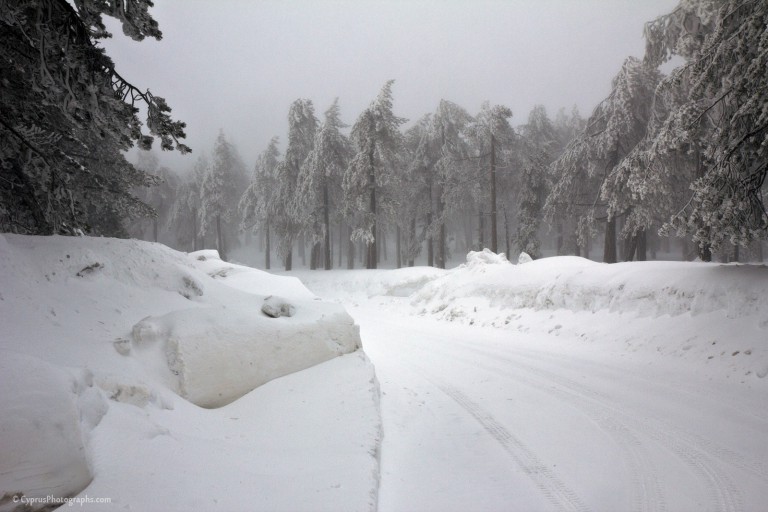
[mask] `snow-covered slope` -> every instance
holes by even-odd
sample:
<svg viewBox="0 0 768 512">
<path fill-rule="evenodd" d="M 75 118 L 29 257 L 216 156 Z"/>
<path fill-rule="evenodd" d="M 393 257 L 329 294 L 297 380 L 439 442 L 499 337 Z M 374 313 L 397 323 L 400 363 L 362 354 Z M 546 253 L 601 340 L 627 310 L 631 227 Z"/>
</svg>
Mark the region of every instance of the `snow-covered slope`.
<svg viewBox="0 0 768 512">
<path fill-rule="evenodd" d="M 231 510 L 319 509 L 374 507 L 379 429 L 375 375 L 360 348 L 359 329 L 341 306 L 319 299 L 294 278 L 277 276 L 220 261 L 214 250 L 185 255 L 158 244 L 116 239 L 0 235 L 0 348 L 3 354 L 0 378 L 0 494 L 0 510 L 14 510 L 13 494 L 25 493 L 27 498 L 72 497 L 84 489 L 89 496 L 107 497 L 129 508 L 176 510 L 217 508 Z M 325 459 L 332 454 L 341 467 L 325 475 Z M 311 370 L 313 378 L 293 373 L 327 362 Z M 151 488 L 172 489 L 159 499 Z M 354 422 L 346 421 L 350 407 L 357 411 Z M 178 485 L 159 482 L 169 478 L 178 478 Z M 207 466 L 204 476 L 191 468 Z"/>
</svg>

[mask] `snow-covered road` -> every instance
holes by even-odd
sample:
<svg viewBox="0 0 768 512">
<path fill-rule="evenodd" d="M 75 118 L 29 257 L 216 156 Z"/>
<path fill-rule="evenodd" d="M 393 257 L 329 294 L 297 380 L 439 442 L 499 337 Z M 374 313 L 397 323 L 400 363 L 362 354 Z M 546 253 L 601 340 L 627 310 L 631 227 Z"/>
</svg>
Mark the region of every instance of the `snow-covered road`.
<svg viewBox="0 0 768 512">
<path fill-rule="evenodd" d="M 764 394 L 746 384 L 716 379 L 674 360 L 655 360 L 579 340 L 550 327 L 553 315 L 529 311 L 523 320 L 533 327 L 526 332 L 455 324 L 408 315 L 409 302 L 390 296 L 352 304 L 347 308 L 360 325 L 364 347 L 375 366 L 381 388 L 384 437 L 381 453 L 380 511 L 565 510 L 643 511 L 764 510 L 768 493 L 768 468 L 766 464 L 768 417 Z"/>
</svg>

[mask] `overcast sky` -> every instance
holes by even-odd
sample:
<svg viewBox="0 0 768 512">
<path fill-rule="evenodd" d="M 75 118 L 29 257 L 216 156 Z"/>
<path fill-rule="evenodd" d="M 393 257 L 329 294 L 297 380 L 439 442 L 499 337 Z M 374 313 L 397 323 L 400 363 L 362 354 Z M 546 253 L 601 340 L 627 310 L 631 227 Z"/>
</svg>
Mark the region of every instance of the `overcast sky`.
<svg viewBox="0 0 768 512">
<path fill-rule="evenodd" d="M 189 0 L 156 0 L 152 13 L 164 34 L 161 41 L 132 42 L 112 23 L 114 38 L 103 43 L 121 74 L 135 85 L 167 99 L 175 118 L 187 122 L 187 141 L 194 153 L 185 157 L 165 155 L 161 161 L 179 171 L 191 168 L 198 155 L 210 151 L 220 128 L 238 148 L 250 170 L 272 136 L 287 137 L 287 114 L 290 103 L 299 97 L 312 99 L 319 119 L 335 97 L 339 97 L 343 120 L 349 124 L 373 100 L 386 80 L 394 79 L 394 114 L 414 120 L 435 109 L 440 99 L 452 100 L 474 114 L 485 100 L 512 108 L 514 126 L 524 123 L 533 105 L 544 104 L 552 118 L 560 107 L 578 106 L 585 118 L 609 91 L 611 79 L 628 55 L 643 57 L 643 23 L 672 10 L 679 0 Z"/>
</svg>

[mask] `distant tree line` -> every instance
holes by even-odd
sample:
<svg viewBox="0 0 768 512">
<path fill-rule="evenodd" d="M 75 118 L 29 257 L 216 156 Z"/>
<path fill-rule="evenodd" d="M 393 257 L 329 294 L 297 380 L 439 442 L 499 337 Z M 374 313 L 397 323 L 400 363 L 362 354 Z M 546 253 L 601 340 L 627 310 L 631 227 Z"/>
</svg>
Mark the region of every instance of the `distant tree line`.
<svg viewBox="0 0 768 512">
<path fill-rule="evenodd" d="M 193 172 L 183 178 L 159 166 L 151 154 L 142 154 L 130 180 L 119 187 L 153 208 L 155 218 L 129 225 L 133 234 L 189 250 L 216 246 L 225 259 L 232 248 L 259 240 L 269 269 L 274 255 L 287 270 L 294 266 L 295 256 L 312 269 L 362 265 L 375 269 L 384 258 L 396 266 L 412 265 L 419 256 L 429 265 L 444 267 L 452 254 L 485 247 L 508 254 L 522 251 L 539 258 L 545 245 L 555 253 L 591 256 L 610 262 L 647 258 L 676 235 L 683 243 L 683 257 L 740 259 L 739 251 L 753 248 L 759 260 L 768 229 L 768 217 L 763 199 L 768 163 L 768 38 L 768 4 L 760 0 L 682 0 L 674 11 L 646 24 L 646 52 L 643 59 L 627 58 L 613 80 L 611 92 L 585 120 L 576 110 L 550 118 L 542 105 L 534 107 L 524 124 L 513 126 L 509 107 L 485 104 L 475 113 L 442 99 L 433 111 L 409 125 L 393 111 L 393 81 L 389 81 L 351 126 L 344 125 L 337 100 L 318 118 L 311 100 L 299 99 L 290 105 L 288 134 L 282 154 L 278 137 L 273 137 L 250 172 L 222 132 L 209 156 L 199 156 Z M 32 170 L 45 166 L 33 150 L 46 138 L 6 123 L 14 145 L 0 145 L 0 150 L 15 157 L 16 167 L 3 166 L 3 178 L 19 186 L 18 169 L 33 161 Z M 23 218 L 14 213 L 20 206 L 35 204 L 32 198 L 3 191 L 0 217 L 4 230 L 35 232 L 34 208 Z M 684 62 L 666 77 L 658 68 L 676 55 Z M 90 222 L 90 232 L 117 234 Z M 47 198 L 50 177 L 36 194 Z M 182 125 L 172 123 L 165 112 L 165 126 L 181 130 Z M 164 137 L 163 149 L 171 149 L 173 138 Z M 76 170 L 94 168 L 81 160 Z M 17 118 L 25 118 L 23 105 L 18 107 Z"/>
</svg>

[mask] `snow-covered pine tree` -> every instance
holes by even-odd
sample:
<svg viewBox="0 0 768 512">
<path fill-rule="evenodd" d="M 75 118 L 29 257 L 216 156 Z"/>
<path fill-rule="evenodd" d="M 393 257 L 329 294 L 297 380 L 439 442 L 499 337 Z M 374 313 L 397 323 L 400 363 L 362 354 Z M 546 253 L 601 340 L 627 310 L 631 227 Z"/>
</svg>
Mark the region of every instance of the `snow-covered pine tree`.
<svg viewBox="0 0 768 512">
<path fill-rule="evenodd" d="M 382 209 L 393 209 L 392 197 L 384 193 L 390 182 L 402 137 L 399 128 L 406 120 L 394 115 L 392 109 L 392 86 L 395 80 L 388 80 L 377 97 L 360 115 L 352 127 L 351 138 L 354 149 L 354 155 L 344 175 L 343 182 L 346 209 L 358 215 L 358 226 L 352 235 L 355 239 L 364 241 L 367 247 L 366 268 L 377 268 L 378 262 L 377 245 L 377 221 Z"/>
<path fill-rule="evenodd" d="M 431 217 L 432 222 L 428 227 L 430 239 L 437 241 L 435 264 L 440 268 L 445 268 L 448 256 L 446 228 L 447 219 L 456 212 L 461 202 L 456 200 L 455 188 L 462 187 L 470 172 L 469 168 L 471 151 L 471 145 L 468 139 L 467 131 L 474 120 L 466 110 L 454 103 L 446 100 L 441 100 L 435 113 L 431 119 L 428 135 L 431 140 L 425 146 L 435 151 L 433 169 L 434 176 L 433 185 L 435 189 L 430 203 L 434 205 L 434 213 Z"/>
<path fill-rule="evenodd" d="M 303 215 L 302 223 L 308 227 L 312 249 L 311 254 L 311 269 L 319 268 L 321 258 L 323 268 L 329 271 L 332 267 L 331 254 L 331 225 L 332 209 L 336 205 L 335 213 L 339 211 L 342 178 L 350 159 L 352 151 L 350 141 L 341 131 L 346 126 L 341 120 L 337 98 L 325 113 L 324 121 L 315 137 L 314 146 L 300 170 L 297 183 L 297 197 L 298 209 Z"/>
<path fill-rule="evenodd" d="M 207 157 L 203 153 L 198 158 L 191 173 L 180 181 L 168 222 L 176 234 L 178 242 L 183 246 L 190 247 L 193 252 L 203 248 L 204 244 L 200 240 L 201 230 L 200 226 L 201 218 L 201 194 L 203 181 L 210 164 Z"/>
<path fill-rule="evenodd" d="M 687 62 L 673 71 L 665 84 L 688 83 L 688 97 L 673 109 L 666 124 L 656 134 L 657 145 L 662 148 L 678 143 L 681 148 L 701 148 L 703 164 L 700 177 L 694 181 L 689 199 L 666 227 L 681 234 L 690 233 L 705 253 L 717 249 L 726 241 L 736 246 L 745 246 L 752 240 L 764 239 L 768 234 L 768 215 L 763 198 L 768 167 L 768 84 L 766 79 L 768 67 L 768 4 L 763 0 L 683 0 L 674 11 L 648 24 L 646 28 L 646 61 L 651 65 L 659 65 L 675 55 L 682 56 Z M 664 151 L 651 150 L 650 157 L 664 156 Z"/>
<path fill-rule="evenodd" d="M 204 235 L 212 225 L 216 235 L 216 245 L 222 260 L 226 260 L 228 253 L 228 244 L 231 244 L 237 231 L 228 225 L 233 213 L 233 206 L 237 204 L 245 185 L 243 164 L 234 146 L 229 143 L 222 130 L 218 136 L 212 152 L 212 161 L 203 179 L 201 190 L 201 230 Z"/>
<path fill-rule="evenodd" d="M 397 185 L 391 191 L 398 206 L 395 210 L 392 220 L 395 226 L 396 254 L 396 264 L 398 268 L 404 265 L 413 266 L 416 257 L 421 253 L 425 239 L 428 245 L 428 265 L 433 264 L 431 240 L 427 240 L 427 229 L 431 220 L 432 202 L 423 199 L 432 196 L 431 189 L 432 171 L 427 172 L 426 168 L 429 164 L 424 160 L 425 142 L 431 121 L 431 114 L 426 114 L 404 132 L 400 149 L 399 160 L 407 164 L 395 168 Z"/>
<path fill-rule="evenodd" d="M 162 148 L 186 152 L 190 149 L 178 141 L 184 137 L 184 124 L 170 119 L 170 109 L 164 99 L 141 90 L 120 76 L 110 58 L 94 42 L 109 35 L 102 21 L 104 13 L 119 20 L 126 35 L 138 41 L 146 37 L 162 38 L 157 24 L 147 12 L 152 3 L 147 0 L 136 0 L 126 10 L 122 4 L 89 0 L 14 0 L 0 3 L 0 72 L 3 82 L 0 92 L 0 162 L 0 230 L 24 233 L 67 234 L 85 231 L 101 234 L 124 234 L 120 222 L 124 219 L 144 209 L 131 192 L 131 188 L 154 181 L 128 163 L 123 152 L 135 144 L 147 149 L 152 145 L 152 135 L 159 137 Z M 149 135 L 142 133 L 136 103 L 147 105 Z"/>
<path fill-rule="evenodd" d="M 302 223 L 303 218 L 300 200 L 297 196 L 297 188 L 299 173 L 314 145 L 314 141 L 318 125 L 318 121 L 314 113 L 314 107 L 311 100 L 303 99 L 298 99 L 290 105 L 288 119 L 289 123 L 288 138 L 284 159 L 279 162 L 276 170 L 277 178 L 277 186 L 275 190 L 277 211 L 273 220 L 275 233 L 278 243 L 278 253 L 283 259 L 286 270 L 291 270 L 293 265 L 292 250 L 296 239 L 305 227 Z"/>
<path fill-rule="evenodd" d="M 547 181 L 548 166 L 552 162 L 557 141 L 557 135 L 543 105 L 536 105 L 529 114 L 528 123 L 522 127 L 521 134 L 518 140 L 518 149 L 521 173 L 519 182 L 518 199 L 518 224 L 515 242 L 520 251 L 524 251 L 535 259 L 541 257 L 541 244 L 538 237 L 538 233 L 543 213 L 543 207 L 548 187 Z"/>
<path fill-rule="evenodd" d="M 601 105 L 602 120 L 590 118 L 591 130 L 602 128 L 603 132 L 595 137 L 597 158 L 609 164 L 616 159 L 602 186 L 601 195 L 606 202 L 609 220 L 623 216 L 623 228 L 620 234 L 621 238 L 627 240 L 627 247 L 624 251 L 626 260 L 632 260 L 637 253 L 637 260 L 645 260 L 646 232 L 650 225 L 649 220 L 635 209 L 642 200 L 628 185 L 632 175 L 626 172 L 627 167 L 620 165 L 646 136 L 654 106 L 654 93 L 663 75 L 657 70 L 634 58 L 628 58 L 621 71 L 614 80 L 612 93 Z"/>
<path fill-rule="evenodd" d="M 493 252 L 498 252 L 498 188 L 497 171 L 499 166 L 503 165 L 504 153 L 510 149 L 514 141 L 515 133 L 508 120 L 512 117 L 512 110 L 502 105 L 491 106 L 489 102 L 484 102 L 474 122 L 469 127 L 467 131 L 473 145 L 476 158 L 483 158 L 487 163 L 488 190 L 487 203 L 483 202 L 480 206 L 480 239 L 483 240 L 484 224 L 486 213 L 490 218 L 490 247 Z"/>
<path fill-rule="evenodd" d="M 179 183 L 179 177 L 166 167 L 160 165 L 157 157 L 152 151 L 140 151 L 136 167 L 147 174 L 156 178 L 157 185 L 142 187 L 136 190 L 136 196 L 143 202 L 153 209 L 149 224 L 145 219 L 140 219 L 134 224 L 137 229 L 138 238 L 159 242 L 161 237 L 161 231 L 168 227 L 168 222 L 171 215 Z M 173 245 L 174 237 L 165 235 L 163 242 L 169 245 Z M 151 233 L 146 232 L 146 223 L 151 227 Z"/>
<path fill-rule="evenodd" d="M 552 190 L 547 200 L 547 209 L 550 213 L 561 204 L 582 204 L 584 209 L 578 219 L 582 242 L 593 233 L 598 210 L 602 212 L 606 225 L 603 261 L 610 263 L 617 262 L 616 239 L 616 217 L 627 215 L 633 207 L 632 196 L 626 189 L 624 175 L 612 174 L 620 163 L 645 136 L 650 114 L 654 90 L 660 79 L 659 72 L 633 57 L 628 57 L 612 83 L 612 92 L 594 109 L 583 132 L 577 136 L 553 164 L 552 169 L 555 179 Z M 591 189 L 596 179 L 599 183 L 599 192 L 591 202 L 579 203 L 585 190 Z M 625 236 L 644 236 L 643 230 L 624 231 Z"/>
<path fill-rule="evenodd" d="M 271 226 L 278 212 L 276 196 L 275 191 L 277 187 L 277 167 L 279 162 L 280 154 L 278 147 L 279 138 L 275 136 L 270 141 L 266 149 L 258 156 L 250 184 L 243 194 L 238 206 L 241 216 L 241 230 L 251 230 L 261 226 L 264 230 L 265 242 L 265 269 L 271 269 Z"/>
<path fill-rule="evenodd" d="M 546 200 L 543 209 L 544 219 L 550 226 L 554 227 L 556 234 L 555 246 L 558 254 L 572 254 L 589 257 L 589 247 L 591 238 L 588 231 L 580 235 L 578 227 L 578 214 L 574 215 L 574 208 L 569 208 L 569 203 L 562 204 L 550 212 Z M 555 118 L 553 126 L 556 136 L 556 141 L 553 151 L 555 161 L 565 150 L 568 144 L 584 130 L 585 122 L 577 107 L 573 106 L 570 115 L 566 114 L 565 108 L 561 108 Z M 548 197 L 556 179 L 552 173 L 552 165 L 547 168 Z M 593 198 L 595 194 L 585 194 L 589 197 L 583 197 L 578 201 L 583 204 Z M 584 182 L 573 185 L 579 187 L 584 186 Z"/>
</svg>

